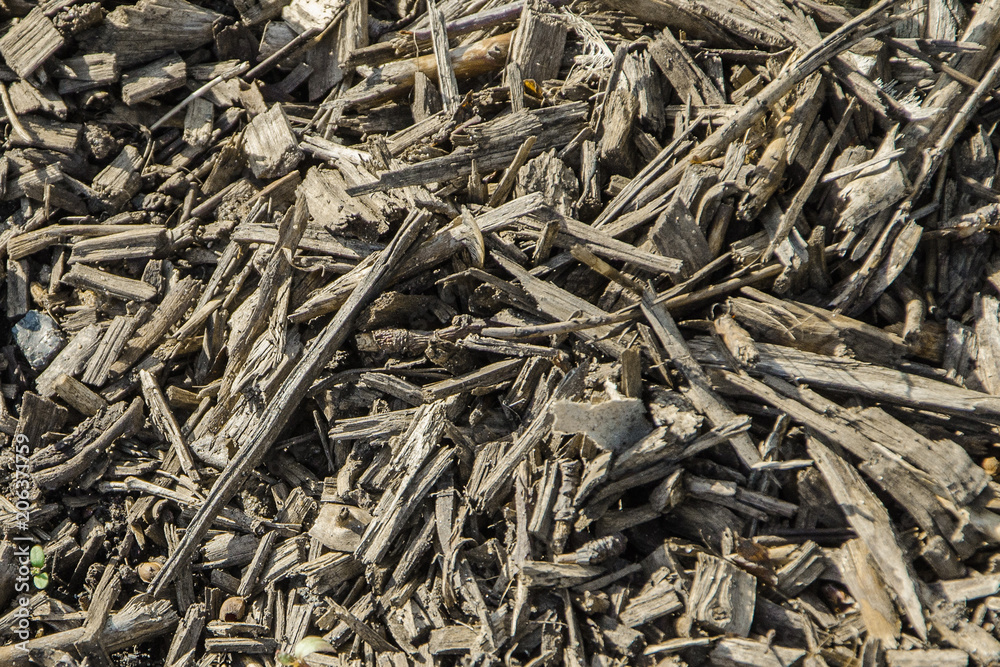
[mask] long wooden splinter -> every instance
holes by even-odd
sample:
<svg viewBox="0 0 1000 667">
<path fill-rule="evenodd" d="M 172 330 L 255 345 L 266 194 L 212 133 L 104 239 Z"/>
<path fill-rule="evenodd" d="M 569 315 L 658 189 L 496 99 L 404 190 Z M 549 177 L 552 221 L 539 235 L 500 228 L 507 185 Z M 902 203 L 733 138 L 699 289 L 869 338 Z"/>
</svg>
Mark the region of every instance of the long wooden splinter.
<svg viewBox="0 0 1000 667">
<path fill-rule="evenodd" d="M 196 548 L 207 532 L 214 519 L 242 485 L 275 441 L 309 388 L 348 336 L 355 317 L 384 286 L 387 279 L 399 264 L 419 234 L 430 214 L 421 211 L 412 213 L 402 226 L 393 240 L 383 251 L 343 306 L 310 345 L 301 360 L 280 387 L 261 414 L 259 420 L 240 438 L 239 449 L 217 480 L 203 505 L 187 528 L 181 541 L 150 585 L 150 591 L 157 597 L 164 597 L 169 585 L 185 565 L 190 563 Z"/>
</svg>

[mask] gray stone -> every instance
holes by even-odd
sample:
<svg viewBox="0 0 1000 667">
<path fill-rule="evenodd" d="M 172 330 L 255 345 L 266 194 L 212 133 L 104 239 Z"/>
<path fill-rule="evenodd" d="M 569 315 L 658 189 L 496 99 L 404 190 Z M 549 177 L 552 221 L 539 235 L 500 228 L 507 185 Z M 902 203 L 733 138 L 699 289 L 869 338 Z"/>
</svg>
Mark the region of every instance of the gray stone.
<svg viewBox="0 0 1000 667">
<path fill-rule="evenodd" d="M 66 343 L 66 339 L 58 327 L 57 323 L 47 313 L 31 310 L 13 328 L 13 334 L 16 342 L 31 366 L 36 370 L 41 370 L 48 364 Z"/>
</svg>

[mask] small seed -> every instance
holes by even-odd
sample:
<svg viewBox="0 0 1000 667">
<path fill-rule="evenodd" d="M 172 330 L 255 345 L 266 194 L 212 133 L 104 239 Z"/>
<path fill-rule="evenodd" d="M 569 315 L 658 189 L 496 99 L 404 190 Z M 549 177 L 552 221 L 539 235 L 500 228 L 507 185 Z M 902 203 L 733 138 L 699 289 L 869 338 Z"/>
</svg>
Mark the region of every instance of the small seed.
<svg viewBox="0 0 1000 667">
<path fill-rule="evenodd" d="M 223 602 L 220 608 L 219 619 L 226 622 L 238 622 L 242 620 L 245 614 L 246 608 L 244 597 L 230 597 Z"/>
<path fill-rule="evenodd" d="M 153 580 L 162 567 L 161 563 L 151 562 L 144 562 L 136 568 L 139 576 L 144 582 L 149 583 Z"/>
<path fill-rule="evenodd" d="M 1000 471 L 1000 461 L 995 457 L 985 457 L 982 462 L 982 466 L 986 473 L 992 477 L 996 477 Z"/>
</svg>

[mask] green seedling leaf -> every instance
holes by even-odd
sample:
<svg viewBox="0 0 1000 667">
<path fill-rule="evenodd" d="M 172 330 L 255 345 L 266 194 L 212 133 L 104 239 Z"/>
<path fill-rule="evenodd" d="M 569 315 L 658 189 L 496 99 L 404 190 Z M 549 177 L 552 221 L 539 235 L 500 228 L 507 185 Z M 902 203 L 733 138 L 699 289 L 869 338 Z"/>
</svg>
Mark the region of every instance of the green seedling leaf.
<svg viewBox="0 0 1000 667">
<path fill-rule="evenodd" d="M 33 579 L 34 584 L 37 589 L 42 590 L 48 586 L 49 582 L 49 577 L 47 573 L 42 573 L 34 576 Z"/>
<path fill-rule="evenodd" d="M 45 561 L 44 548 L 39 545 L 34 545 L 30 551 L 30 563 L 33 568 L 43 568 Z"/>
<path fill-rule="evenodd" d="M 296 664 L 298 661 L 291 655 L 287 653 L 279 653 L 277 656 L 277 661 L 281 664 L 290 666 Z"/>
</svg>

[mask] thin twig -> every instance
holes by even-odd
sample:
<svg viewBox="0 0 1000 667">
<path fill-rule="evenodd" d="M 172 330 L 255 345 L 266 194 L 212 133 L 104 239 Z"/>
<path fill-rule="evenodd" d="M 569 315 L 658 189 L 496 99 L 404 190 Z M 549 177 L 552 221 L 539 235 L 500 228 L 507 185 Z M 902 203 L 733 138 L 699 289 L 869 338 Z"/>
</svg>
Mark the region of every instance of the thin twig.
<svg viewBox="0 0 1000 667">
<path fill-rule="evenodd" d="M 249 69 L 249 63 L 243 62 L 232 69 L 216 77 L 193 92 L 171 109 L 148 129 L 151 132 L 155 131 L 178 113 L 183 110 L 195 100 L 202 97 L 219 84 L 240 75 Z"/>
<path fill-rule="evenodd" d="M 6 85 L 0 81 L 0 96 L 7 118 L 15 132 L 27 143 L 31 143 L 31 137 L 15 114 L 12 102 Z"/>
</svg>

